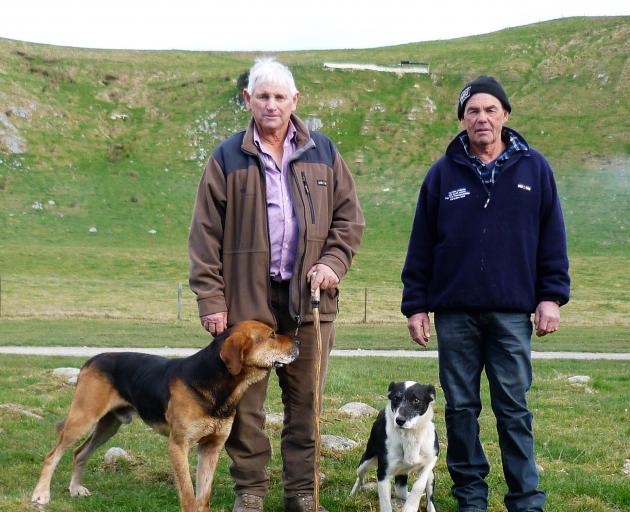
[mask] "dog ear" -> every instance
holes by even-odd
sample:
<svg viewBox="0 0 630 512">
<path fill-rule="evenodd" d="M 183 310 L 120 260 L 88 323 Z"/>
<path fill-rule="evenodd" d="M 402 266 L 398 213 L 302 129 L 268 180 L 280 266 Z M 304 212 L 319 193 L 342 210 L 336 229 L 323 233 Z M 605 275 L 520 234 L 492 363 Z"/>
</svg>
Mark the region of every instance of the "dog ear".
<svg viewBox="0 0 630 512">
<path fill-rule="evenodd" d="M 394 389 L 394 387 L 396 383 L 393 381 L 389 383 L 387 397 L 390 401 L 391 400 Z"/>
<path fill-rule="evenodd" d="M 427 386 L 429 395 L 430 396 L 432 401 L 435 401 L 436 399 L 436 390 L 434 386 L 430 384 L 430 385 Z"/>
<path fill-rule="evenodd" d="M 241 332 L 233 332 L 225 341 L 220 351 L 220 357 L 226 366 L 230 374 L 237 375 L 242 371 L 243 355 L 245 346 L 246 338 Z"/>
</svg>

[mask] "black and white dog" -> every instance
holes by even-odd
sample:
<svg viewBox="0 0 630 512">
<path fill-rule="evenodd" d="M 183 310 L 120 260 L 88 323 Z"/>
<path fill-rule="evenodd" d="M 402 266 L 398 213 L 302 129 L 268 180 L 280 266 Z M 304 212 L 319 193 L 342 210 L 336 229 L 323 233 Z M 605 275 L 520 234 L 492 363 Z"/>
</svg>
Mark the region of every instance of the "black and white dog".
<svg viewBox="0 0 630 512">
<path fill-rule="evenodd" d="M 427 493 L 427 512 L 435 512 L 433 500 L 434 478 L 434 467 L 437 461 L 439 450 L 438 439 L 433 421 L 434 414 L 433 405 L 436 395 L 434 385 L 422 385 L 412 381 L 404 382 L 391 382 L 388 389 L 389 405 L 380 411 L 372 427 L 366 449 L 357 468 L 357 479 L 350 494 L 352 497 L 363 485 L 364 477 L 369 468 L 377 464 L 377 472 L 379 503 L 379 512 L 392 512 L 390 478 L 394 476 L 396 497 L 406 501 L 401 512 L 418 512 L 422 494 Z M 409 493 L 407 488 L 408 476 L 410 472 L 418 472 L 418 477 Z"/>
</svg>

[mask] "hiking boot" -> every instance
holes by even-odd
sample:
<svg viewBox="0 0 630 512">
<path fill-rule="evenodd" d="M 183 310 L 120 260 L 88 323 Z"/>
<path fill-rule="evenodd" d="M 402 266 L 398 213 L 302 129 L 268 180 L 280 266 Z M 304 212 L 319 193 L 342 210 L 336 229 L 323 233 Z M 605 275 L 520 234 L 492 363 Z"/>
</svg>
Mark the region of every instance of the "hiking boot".
<svg viewBox="0 0 630 512">
<path fill-rule="evenodd" d="M 263 498 L 259 496 L 243 493 L 245 494 L 237 494 L 232 511 L 233 512 L 263 512 Z"/>
<path fill-rule="evenodd" d="M 313 512 L 313 495 L 296 495 L 298 496 L 284 497 L 284 512 Z M 324 507 L 320 505 L 318 512 L 328 512 Z"/>
</svg>

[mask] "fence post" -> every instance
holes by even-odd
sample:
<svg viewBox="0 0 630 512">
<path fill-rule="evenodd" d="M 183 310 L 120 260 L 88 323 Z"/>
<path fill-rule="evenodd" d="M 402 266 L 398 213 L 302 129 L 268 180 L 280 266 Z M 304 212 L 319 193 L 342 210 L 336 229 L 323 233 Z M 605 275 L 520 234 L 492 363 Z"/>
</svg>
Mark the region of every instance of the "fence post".
<svg viewBox="0 0 630 512">
<path fill-rule="evenodd" d="M 182 284 L 178 282 L 178 290 L 177 311 L 177 319 L 181 321 L 182 313 L 182 305 L 183 293 Z"/>
<path fill-rule="evenodd" d="M 367 323 L 367 312 L 368 306 L 367 308 L 368 300 L 368 287 L 364 288 L 364 310 L 363 323 Z"/>
</svg>

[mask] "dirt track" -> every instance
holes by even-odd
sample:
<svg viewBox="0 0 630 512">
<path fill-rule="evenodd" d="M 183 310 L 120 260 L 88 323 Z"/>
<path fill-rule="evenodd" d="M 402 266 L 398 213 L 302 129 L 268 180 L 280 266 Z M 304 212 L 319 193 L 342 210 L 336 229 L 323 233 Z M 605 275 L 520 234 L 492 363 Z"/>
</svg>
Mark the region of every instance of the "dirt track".
<svg viewBox="0 0 630 512">
<path fill-rule="evenodd" d="M 172 357 L 185 357 L 199 350 L 199 348 L 131 348 L 85 347 L 36 347 L 0 346 L 0 354 L 12 354 L 50 356 L 65 356 L 88 357 L 104 352 L 114 352 L 133 351 Z M 333 350 L 331 356 L 336 357 L 395 357 L 418 358 L 437 358 L 437 351 L 420 349 L 416 350 L 359 350 Z M 612 360 L 630 360 L 630 353 L 565 352 L 532 352 L 532 359 Z"/>
</svg>

